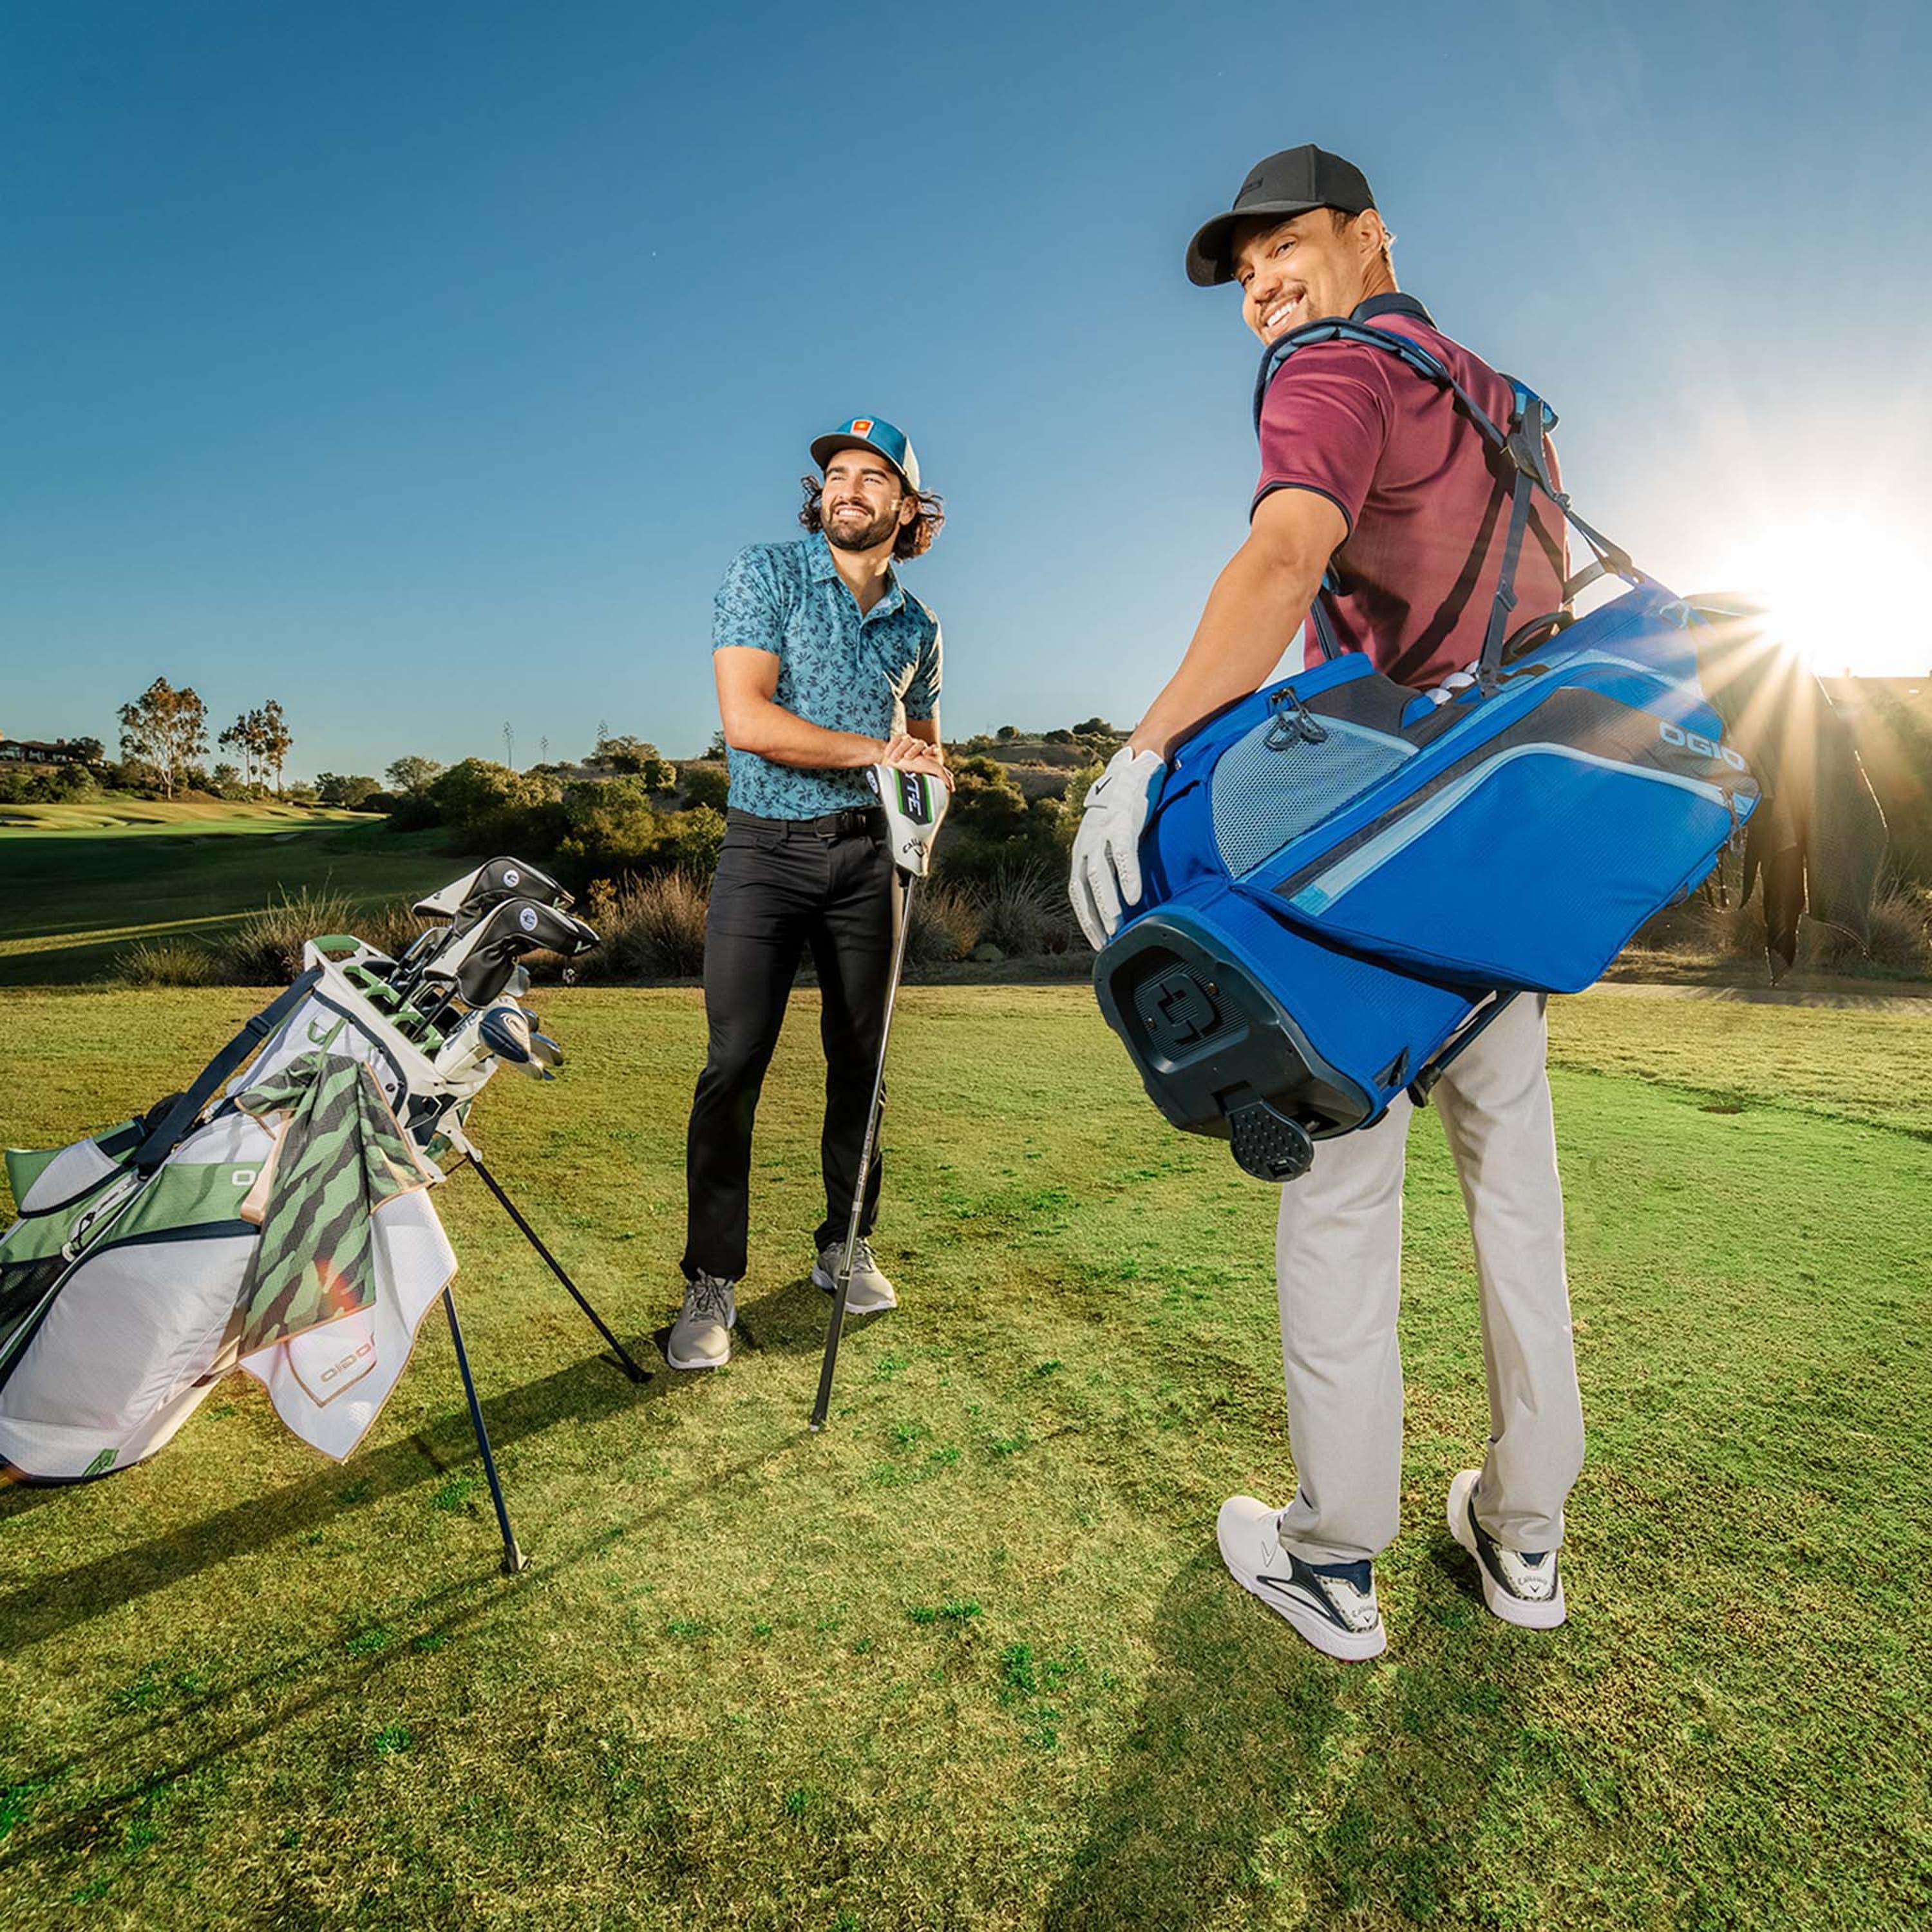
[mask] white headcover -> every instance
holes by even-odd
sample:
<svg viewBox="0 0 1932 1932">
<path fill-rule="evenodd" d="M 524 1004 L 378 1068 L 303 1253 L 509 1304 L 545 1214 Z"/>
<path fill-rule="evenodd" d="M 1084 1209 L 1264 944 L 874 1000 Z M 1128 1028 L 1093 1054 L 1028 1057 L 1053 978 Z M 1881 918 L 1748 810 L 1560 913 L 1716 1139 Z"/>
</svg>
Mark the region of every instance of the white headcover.
<svg viewBox="0 0 1932 1932">
<path fill-rule="evenodd" d="M 914 878 L 926 877 L 930 867 L 932 848 L 951 796 L 944 782 L 926 774 L 882 764 L 873 768 L 870 778 L 880 796 L 886 820 L 888 842 L 895 866 Z"/>
</svg>

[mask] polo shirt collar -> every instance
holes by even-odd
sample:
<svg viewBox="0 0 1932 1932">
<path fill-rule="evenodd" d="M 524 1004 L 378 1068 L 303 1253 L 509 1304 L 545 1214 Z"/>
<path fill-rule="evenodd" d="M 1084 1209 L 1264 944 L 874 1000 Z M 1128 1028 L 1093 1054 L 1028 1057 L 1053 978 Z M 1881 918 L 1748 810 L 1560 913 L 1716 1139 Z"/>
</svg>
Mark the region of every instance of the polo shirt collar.
<svg viewBox="0 0 1932 1932">
<path fill-rule="evenodd" d="M 813 532 L 806 540 L 806 552 L 810 575 L 814 581 L 839 580 L 841 590 L 844 588 L 830 554 L 830 542 L 822 531 Z M 892 614 L 903 608 L 904 596 L 895 568 L 888 565 L 884 592 L 864 619 L 868 621 Z"/>
<path fill-rule="evenodd" d="M 1390 292 L 1366 298 L 1352 311 L 1350 320 L 1367 324 L 1386 316 L 1400 315 L 1411 317 L 1434 329 L 1436 326 L 1428 310 L 1416 297 L 1399 292 Z"/>
</svg>

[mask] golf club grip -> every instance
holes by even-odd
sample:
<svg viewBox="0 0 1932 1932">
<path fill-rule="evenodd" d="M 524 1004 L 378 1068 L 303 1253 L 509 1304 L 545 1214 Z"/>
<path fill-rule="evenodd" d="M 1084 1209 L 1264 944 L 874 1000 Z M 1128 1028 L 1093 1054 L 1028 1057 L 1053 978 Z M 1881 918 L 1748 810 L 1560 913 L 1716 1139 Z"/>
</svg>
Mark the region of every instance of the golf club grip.
<svg viewBox="0 0 1932 1932">
<path fill-rule="evenodd" d="M 826 1420 L 872 1156 L 880 1118 L 884 1079 L 892 1018 L 910 928 L 916 875 L 905 874 L 905 886 L 889 982 L 878 1056 L 856 1171 L 841 1266 L 835 1284 L 818 1386 L 811 1420 L 812 1429 L 820 1430 Z"/>
</svg>

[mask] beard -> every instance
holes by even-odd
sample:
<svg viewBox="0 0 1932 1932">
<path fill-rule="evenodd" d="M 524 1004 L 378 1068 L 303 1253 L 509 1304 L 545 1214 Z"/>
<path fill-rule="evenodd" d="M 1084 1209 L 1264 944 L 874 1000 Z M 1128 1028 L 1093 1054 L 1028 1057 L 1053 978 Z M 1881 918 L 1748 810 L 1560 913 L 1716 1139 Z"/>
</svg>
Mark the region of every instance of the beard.
<svg viewBox="0 0 1932 1932">
<path fill-rule="evenodd" d="M 843 506 L 838 513 L 822 513 L 821 524 L 828 542 L 836 548 L 853 553 L 872 550 L 893 537 L 899 525 L 897 506 L 873 518 L 850 514 Z"/>
</svg>

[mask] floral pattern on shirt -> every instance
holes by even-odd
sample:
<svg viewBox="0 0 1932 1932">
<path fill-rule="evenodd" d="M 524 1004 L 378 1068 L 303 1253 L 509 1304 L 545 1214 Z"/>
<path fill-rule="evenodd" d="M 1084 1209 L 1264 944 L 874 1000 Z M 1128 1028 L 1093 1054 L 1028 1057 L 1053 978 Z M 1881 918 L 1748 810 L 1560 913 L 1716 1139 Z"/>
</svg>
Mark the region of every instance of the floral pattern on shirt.
<svg viewBox="0 0 1932 1932">
<path fill-rule="evenodd" d="M 908 721 L 935 716 L 941 682 L 940 627 L 923 603 L 906 592 L 892 570 L 880 600 L 862 618 L 856 599 L 838 574 L 824 536 L 817 532 L 794 542 L 749 545 L 733 560 L 715 597 L 712 649 L 743 646 L 770 651 L 782 660 L 774 701 L 815 725 L 886 739 Z M 809 818 L 872 801 L 874 795 L 863 771 L 788 767 L 734 748 L 728 751 L 730 806 L 767 818 Z"/>
</svg>

